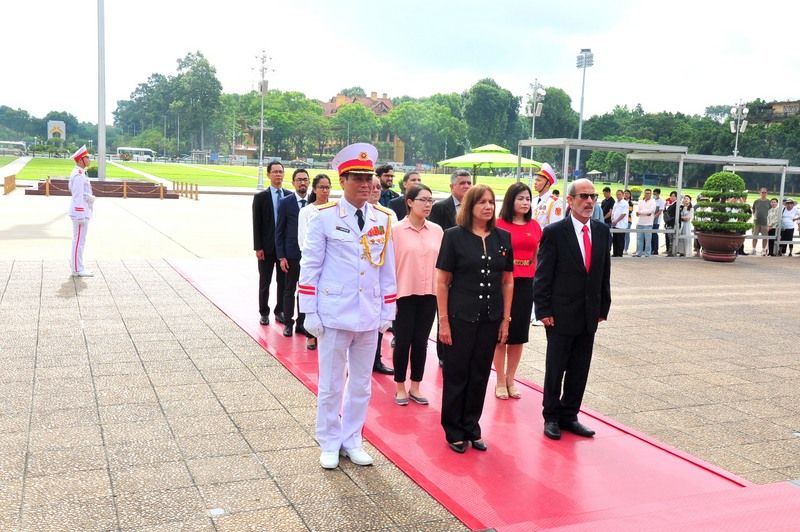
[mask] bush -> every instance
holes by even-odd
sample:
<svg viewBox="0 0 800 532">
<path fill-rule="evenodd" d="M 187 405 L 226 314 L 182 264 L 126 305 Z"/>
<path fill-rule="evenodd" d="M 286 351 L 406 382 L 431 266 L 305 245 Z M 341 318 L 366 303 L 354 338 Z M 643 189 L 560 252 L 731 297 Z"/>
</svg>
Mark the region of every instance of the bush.
<svg viewBox="0 0 800 532">
<path fill-rule="evenodd" d="M 752 224 L 746 221 L 750 218 L 750 207 L 745 201 L 746 197 L 745 182 L 739 175 L 732 172 L 717 172 L 706 179 L 702 191 L 703 200 L 698 200 L 695 209 L 693 224 L 696 230 L 702 232 L 713 232 L 737 234 L 743 234 L 752 228 Z"/>
<path fill-rule="evenodd" d="M 631 197 L 633 201 L 638 201 L 639 198 L 642 192 L 642 187 L 638 186 L 639 185 L 635 185 L 628 188 L 631 194 Z"/>
<path fill-rule="evenodd" d="M 89 178 L 90 177 L 98 177 L 98 168 L 96 165 L 92 165 L 88 167 L 87 166 L 86 173 Z"/>
</svg>

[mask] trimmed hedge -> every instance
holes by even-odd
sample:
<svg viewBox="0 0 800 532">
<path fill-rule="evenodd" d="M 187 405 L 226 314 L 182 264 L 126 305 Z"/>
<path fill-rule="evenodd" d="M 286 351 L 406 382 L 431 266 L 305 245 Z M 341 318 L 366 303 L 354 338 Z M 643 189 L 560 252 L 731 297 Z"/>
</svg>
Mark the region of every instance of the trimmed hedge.
<svg viewBox="0 0 800 532">
<path fill-rule="evenodd" d="M 732 172 L 717 172 L 706 179 L 703 187 L 702 196 L 707 199 L 696 202 L 693 224 L 697 231 L 739 234 L 743 234 L 753 227 L 748 221 L 751 215 L 749 204 L 740 201 L 746 197 L 745 182 L 739 175 Z"/>
</svg>

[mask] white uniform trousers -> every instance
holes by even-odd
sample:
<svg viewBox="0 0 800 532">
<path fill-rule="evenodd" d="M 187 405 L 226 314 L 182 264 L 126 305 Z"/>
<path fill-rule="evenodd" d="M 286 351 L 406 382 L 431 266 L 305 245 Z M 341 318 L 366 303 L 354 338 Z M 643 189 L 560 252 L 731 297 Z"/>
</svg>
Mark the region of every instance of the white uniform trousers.
<svg viewBox="0 0 800 532">
<path fill-rule="evenodd" d="M 362 443 L 361 434 L 371 394 L 371 382 L 375 348 L 378 331 L 357 332 L 325 327 L 323 335 L 319 339 L 319 385 L 317 407 L 316 435 L 322 451 L 330 452 L 360 447 Z"/>
<path fill-rule="evenodd" d="M 84 271 L 84 264 L 83 257 L 86 238 L 88 230 L 89 220 L 85 219 L 77 220 L 72 218 L 73 232 L 73 237 L 71 250 L 70 265 L 72 273 L 79 273 Z"/>
</svg>

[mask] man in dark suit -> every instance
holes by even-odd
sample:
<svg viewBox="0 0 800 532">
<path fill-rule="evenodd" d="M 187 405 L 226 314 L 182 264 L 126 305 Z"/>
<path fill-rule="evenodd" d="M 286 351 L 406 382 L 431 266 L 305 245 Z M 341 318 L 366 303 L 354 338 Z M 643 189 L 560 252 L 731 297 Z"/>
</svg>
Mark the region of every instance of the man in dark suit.
<svg viewBox="0 0 800 532">
<path fill-rule="evenodd" d="M 472 185 L 472 177 L 469 171 L 460 168 L 451 174 L 450 185 L 451 195 L 445 199 L 437 201 L 432 207 L 431 212 L 428 219 L 442 227 L 444 231 L 456 225 L 456 216 L 464 196 Z M 437 318 L 437 355 L 440 367 L 443 365 L 443 351 L 446 349 L 438 339 L 438 325 L 439 321 Z"/>
<path fill-rule="evenodd" d="M 293 174 L 292 181 L 295 192 L 284 197 L 280 202 L 278 210 L 278 221 L 276 229 L 275 245 L 281 271 L 286 274 L 285 288 L 282 295 L 283 299 L 284 336 L 289 337 L 293 335 L 295 296 L 299 275 L 301 252 L 298 241 L 298 221 L 300 209 L 306 206 L 308 189 L 310 180 L 308 172 L 303 169 L 296 169 Z M 298 313 L 296 332 L 305 333 L 303 326 L 304 320 L 304 313 Z"/>
<path fill-rule="evenodd" d="M 587 179 L 578 179 L 568 186 L 567 197 L 570 213 L 564 220 L 545 226 L 539 246 L 534 284 L 534 298 L 536 317 L 546 326 L 547 344 L 543 405 L 544 435 L 555 440 L 560 439 L 562 429 L 584 437 L 591 437 L 596 433 L 579 422 L 577 417 L 581 404 L 589 371 L 595 334 L 599 322 L 607 319 L 611 302 L 610 285 L 610 231 L 604 223 L 591 219 L 597 197 L 593 184 Z"/>
<path fill-rule="evenodd" d="M 461 169 L 454 172 L 451 176 L 451 181 L 450 186 L 451 192 L 451 196 L 435 203 L 432 208 L 429 220 L 441 226 L 444 231 L 456 225 L 456 216 L 459 208 L 464 196 L 472 185 L 472 177 L 468 170 Z"/>
<path fill-rule="evenodd" d="M 281 188 L 285 170 L 279 161 L 272 161 L 266 166 L 271 186 L 254 196 L 253 203 L 253 226 L 254 248 L 258 262 L 259 278 L 259 302 L 260 324 L 269 325 L 269 290 L 272 279 L 273 270 L 275 270 L 278 295 L 276 299 L 275 312 L 276 321 L 283 323 L 283 294 L 285 286 L 285 275 L 278 265 L 278 260 L 275 247 L 275 231 L 279 201 L 290 192 Z"/>
<path fill-rule="evenodd" d="M 403 191 L 401 195 L 391 200 L 390 201 L 388 207 L 394 211 L 398 220 L 402 220 L 407 214 L 407 208 L 405 200 L 406 191 L 411 187 L 422 182 L 419 172 L 413 171 L 407 173 L 404 175 L 400 185 Z"/>
</svg>

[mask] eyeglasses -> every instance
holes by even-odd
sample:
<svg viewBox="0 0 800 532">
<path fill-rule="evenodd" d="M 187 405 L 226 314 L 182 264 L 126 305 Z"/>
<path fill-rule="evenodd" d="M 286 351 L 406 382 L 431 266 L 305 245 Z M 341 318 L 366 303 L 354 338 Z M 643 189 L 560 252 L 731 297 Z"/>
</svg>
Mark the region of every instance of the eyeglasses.
<svg viewBox="0 0 800 532">
<path fill-rule="evenodd" d="M 434 203 L 434 199 L 432 198 L 414 198 L 413 202 L 414 201 L 418 201 L 422 202 L 426 204 L 432 204 Z"/>
<path fill-rule="evenodd" d="M 294 180 L 298 182 L 309 182 L 309 178 L 302 178 L 296 177 Z"/>
<path fill-rule="evenodd" d="M 591 199 L 596 201 L 598 198 L 598 194 L 596 193 L 577 193 L 572 197 L 578 197 L 583 200 L 586 200 Z"/>
<path fill-rule="evenodd" d="M 331 188 L 331 186 L 323 185 L 317 185 L 316 189 L 323 190 L 330 190 Z"/>
</svg>

